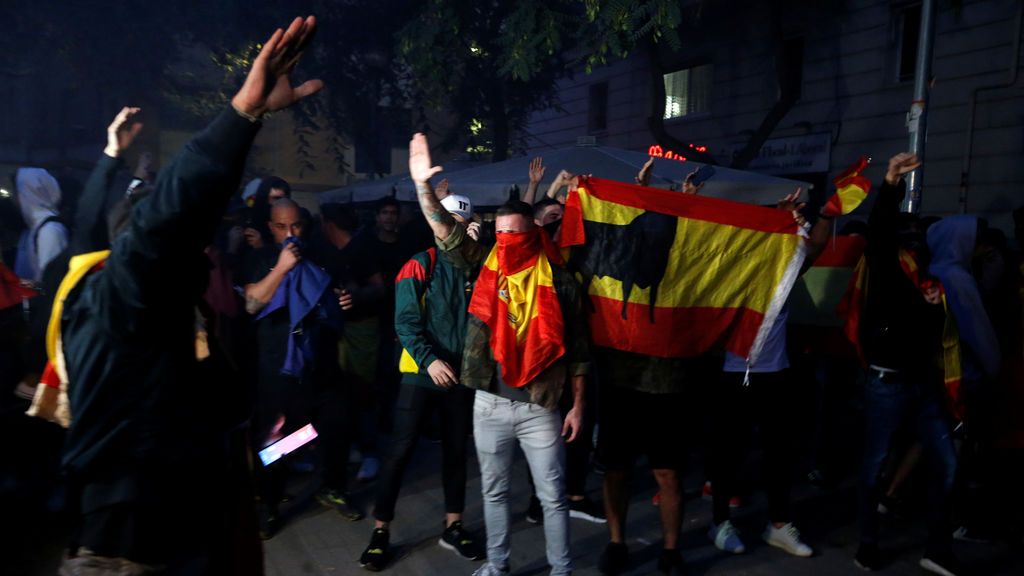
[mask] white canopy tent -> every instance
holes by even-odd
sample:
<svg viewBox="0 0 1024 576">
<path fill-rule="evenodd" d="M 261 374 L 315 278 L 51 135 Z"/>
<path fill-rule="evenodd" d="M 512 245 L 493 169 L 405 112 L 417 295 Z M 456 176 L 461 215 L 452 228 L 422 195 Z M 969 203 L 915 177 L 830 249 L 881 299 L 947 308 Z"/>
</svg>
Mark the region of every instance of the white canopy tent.
<svg viewBox="0 0 1024 576">
<path fill-rule="evenodd" d="M 641 167 L 649 157 L 646 153 L 604 146 L 576 146 L 547 151 L 542 154 L 546 171 L 537 195 L 543 195 L 560 170 L 564 169 L 574 174 L 589 174 L 597 177 L 631 183 Z M 449 179 L 451 192 L 467 196 L 478 206 L 499 206 L 508 199 L 510 189 L 515 185 L 523 192 L 528 182 L 528 168 L 533 156 L 523 156 L 504 161 L 451 171 L 445 170 L 433 178 L 435 183 L 444 177 Z M 703 195 L 756 204 L 769 204 L 792 192 L 799 186 L 808 187 L 804 182 L 716 166 L 714 175 L 701 190 Z M 416 202 L 414 187 L 407 174 L 373 181 L 362 182 L 322 193 L 320 202 L 369 202 L 394 193 L 399 201 Z M 678 187 L 687 174 L 700 167 L 700 163 L 669 159 L 655 158 L 650 185 L 661 188 Z"/>
</svg>

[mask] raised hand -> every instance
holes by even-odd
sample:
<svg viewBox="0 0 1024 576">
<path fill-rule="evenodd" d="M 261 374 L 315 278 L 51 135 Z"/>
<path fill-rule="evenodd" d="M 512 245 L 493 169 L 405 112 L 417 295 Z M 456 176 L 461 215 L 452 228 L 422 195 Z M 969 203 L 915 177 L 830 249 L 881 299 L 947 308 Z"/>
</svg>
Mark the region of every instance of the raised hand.
<svg viewBox="0 0 1024 576">
<path fill-rule="evenodd" d="M 649 184 L 651 171 L 654 163 L 654 158 L 652 155 L 641 168 L 638 174 L 635 178 L 636 183 L 642 186 L 648 186 Z"/>
<path fill-rule="evenodd" d="M 922 164 L 917 155 L 909 152 L 904 152 L 896 155 L 890 159 L 885 179 L 889 184 L 894 185 L 898 184 L 903 175 L 914 170 Z"/>
<path fill-rule="evenodd" d="M 539 183 L 542 179 L 545 172 L 545 168 L 543 165 L 543 161 L 542 157 L 535 157 L 531 162 L 529 168 L 529 181 L 532 183 Z"/>
<path fill-rule="evenodd" d="M 111 124 L 107 127 L 107 144 L 104 150 L 104 154 L 113 158 L 118 157 L 123 151 L 129 147 L 140 132 L 143 126 L 140 122 L 132 122 L 133 117 L 141 111 L 141 108 L 135 107 L 124 107 L 115 117 Z"/>
<path fill-rule="evenodd" d="M 310 16 L 306 18 L 296 18 L 286 30 L 277 29 L 265 44 L 256 58 L 242 87 L 232 100 L 232 105 L 241 113 L 258 118 L 266 113 L 283 109 L 302 99 L 319 91 L 323 86 L 322 80 L 310 80 L 296 87 L 292 87 L 289 76 L 297 64 L 314 35 L 316 27 L 315 17 Z"/>
<path fill-rule="evenodd" d="M 794 192 L 780 199 L 777 203 L 777 208 L 781 210 L 794 211 L 802 210 L 806 206 L 806 202 L 800 202 L 800 197 L 803 191 L 802 187 L 798 187 Z"/>
<path fill-rule="evenodd" d="M 422 133 L 416 133 L 410 142 L 409 149 L 409 168 L 410 176 L 414 183 L 421 184 L 427 184 L 432 176 L 442 171 L 443 167 L 432 165 L 427 137 Z"/>
</svg>

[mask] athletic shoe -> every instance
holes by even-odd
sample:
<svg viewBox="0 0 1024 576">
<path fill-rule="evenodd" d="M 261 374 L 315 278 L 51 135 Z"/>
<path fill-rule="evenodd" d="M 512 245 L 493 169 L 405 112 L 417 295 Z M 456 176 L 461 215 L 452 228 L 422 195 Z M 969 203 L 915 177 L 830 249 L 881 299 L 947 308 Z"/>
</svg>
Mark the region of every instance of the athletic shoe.
<svg viewBox="0 0 1024 576">
<path fill-rule="evenodd" d="M 463 528 L 462 522 L 456 521 L 446 528 L 438 542 L 441 547 L 453 551 L 464 558 L 474 561 L 483 559 L 486 555 L 484 551 Z"/>
<path fill-rule="evenodd" d="M 960 576 L 967 572 L 950 550 L 946 550 L 939 552 L 927 552 L 919 562 L 919 566 L 926 571 L 943 576 Z"/>
<path fill-rule="evenodd" d="M 602 505 L 594 502 L 585 496 L 582 500 L 574 501 L 569 499 L 570 517 L 583 520 L 594 523 L 603 524 L 607 522 Z"/>
<path fill-rule="evenodd" d="M 675 549 L 663 549 L 658 561 L 658 571 L 664 574 L 677 574 L 681 576 L 685 576 L 686 572 L 686 568 L 679 550 Z"/>
<path fill-rule="evenodd" d="M 375 528 L 372 533 L 370 542 L 368 546 L 363 552 L 359 560 L 360 566 L 371 571 L 381 571 L 386 567 L 388 558 L 389 540 L 389 531 L 385 528 Z"/>
<path fill-rule="evenodd" d="M 801 540 L 799 531 L 792 523 L 788 523 L 780 528 L 775 528 L 770 522 L 763 533 L 763 538 L 766 543 L 781 549 L 795 556 L 802 557 L 809 557 L 813 555 L 813 550 Z"/>
<path fill-rule="evenodd" d="M 364 516 L 363 512 L 350 503 L 347 496 L 340 491 L 331 489 L 322 489 L 316 495 L 316 500 L 322 505 L 326 507 L 335 509 L 342 517 L 350 521 L 356 521 L 361 520 Z"/>
<path fill-rule="evenodd" d="M 741 554 L 745 552 L 745 546 L 740 537 L 738 531 L 728 520 L 719 525 L 712 524 L 708 532 L 708 536 L 719 550 L 734 554 Z"/>
<path fill-rule="evenodd" d="M 379 471 L 380 463 L 378 458 L 374 457 L 366 457 L 363 460 L 356 477 L 357 480 L 363 482 L 368 482 L 373 480 L 376 478 Z"/>
<path fill-rule="evenodd" d="M 259 535 L 262 540 L 269 540 L 281 529 L 281 522 L 278 510 L 276 506 L 269 506 L 261 504 L 258 505 L 258 525 Z"/>
<path fill-rule="evenodd" d="M 473 573 L 473 576 L 506 576 L 510 574 L 510 568 L 500 568 L 495 566 L 489 562 L 485 562 L 482 566 Z"/>
<path fill-rule="evenodd" d="M 706 481 L 703 486 L 702 491 L 702 499 L 712 501 L 713 499 L 713 491 L 711 481 Z M 732 496 L 729 500 L 729 507 L 733 509 L 739 508 L 742 506 L 742 502 L 738 496 Z"/>
<path fill-rule="evenodd" d="M 543 524 L 544 520 L 543 508 L 539 500 L 535 495 L 531 495 L 527 512 L 526 513 L 526 520 L 533 524 Z"/>
<path fill-rule="evenodd" d="M 876 571 L 881 569 L 881 562 L 877 546 L 873 544 L 869 544 L 861 543 L 855 556 L 854 563 L 861 569 L 867 571 Z"/>
<path fill-rule="evenodd" d="M 615 576 L 623 573 L 626 569 L 628 561 L 628 549 L 625 543 L 619 543 L 609 542 L 606 546 L 599 559 L 599 571 L 606 576 Z"/>
</svg>

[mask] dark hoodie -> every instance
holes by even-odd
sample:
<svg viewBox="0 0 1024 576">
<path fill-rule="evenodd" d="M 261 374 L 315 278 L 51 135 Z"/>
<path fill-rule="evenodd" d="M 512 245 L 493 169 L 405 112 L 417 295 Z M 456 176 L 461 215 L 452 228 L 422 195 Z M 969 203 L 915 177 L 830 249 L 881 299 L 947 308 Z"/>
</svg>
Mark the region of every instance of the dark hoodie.
<svg viewBox="0 0 1024 576">
<path fill-rule="evenodd" d="M 984 375 L 993 378 L 998 374 L 1001 359 L 999 344 L 971 269 L 978 227 L 978 217 L 967 215 L 946 217 L 929 228 L 927 238 L 931 259 L 928 271 L 943 284 L 949 306 L 954 316 L 961 343 L 964 377 L 968 381 L 981 379 Z"/>
<path fill-rule="evenodd" d="M 900 213 L 899 206 L 905 192 L 905 184 L 902 180 L 897 186 L 882 183 L 869 217 L 869 239 L 865 252 L 868 268 L 868 281 L 861 341 L 869 365 L 920 374 L 939 367 L 944 314 L 941 306 L 928 304 L 919 290 L 903 271 L 899 259 L 900 248 L 914 248 L 921 269 L 927 269 L 927 250 L 920 235 L 908 234 L 903 230 L 906 216 Z"/>
</svg>

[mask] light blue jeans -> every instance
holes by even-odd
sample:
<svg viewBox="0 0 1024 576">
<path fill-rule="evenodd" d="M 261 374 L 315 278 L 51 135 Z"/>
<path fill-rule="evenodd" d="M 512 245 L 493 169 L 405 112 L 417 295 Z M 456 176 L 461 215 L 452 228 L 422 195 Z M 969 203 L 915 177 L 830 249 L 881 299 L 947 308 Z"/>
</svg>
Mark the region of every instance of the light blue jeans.
<svg viewBox="0 0 1024 576">
<path fill-rule="evenodd" d="M 487 539 L 487 561 L 502 570 L 509 569 L 509 532 L 510 526 L 508 501 L 511 471 L 516 442 L 522 447 L 535 483 L 536 495 L 543 506 L 547 561 L 552 568 L 550 574 L 560 576 L 572 573 L 572 564 L 569 549 L 569 509 L 565 486 L 565 459 L 564 444 L 561 435 L 562 421 L 559 413 L 548 411 L 536 404 L 514 401 L 478 390 L 474 404 L 474 435 L 481 472 L 483 505 Z"/>
</svg>

